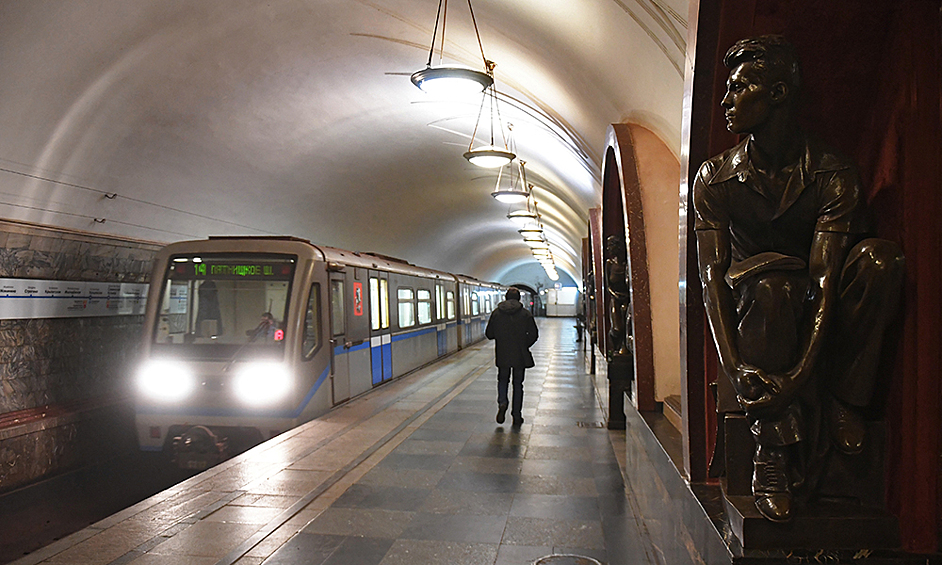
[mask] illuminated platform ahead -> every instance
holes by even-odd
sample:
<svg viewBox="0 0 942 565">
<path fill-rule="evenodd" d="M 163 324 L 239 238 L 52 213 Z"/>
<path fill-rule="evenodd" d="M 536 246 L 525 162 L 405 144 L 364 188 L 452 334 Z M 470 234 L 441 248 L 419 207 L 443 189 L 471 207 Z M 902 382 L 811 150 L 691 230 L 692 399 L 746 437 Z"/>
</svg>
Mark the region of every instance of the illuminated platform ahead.
<svg viewBox="0 0 942 565">
<path fill-rule="evenodd" d="M 571 319 L 539 319 L 541 338 L 533 349 L 537 366 L 527 371 L 523 427 L 496 424 L 496 378 L 492 345 L 485 342 L 377 390 L 121 512 L 23 558 L 15 564 L 54 563 L 77 565 L 246 564 L 526 564 L 553 553 L 587 556 L 612 565 L 653 563 L 652 552 L 630 508 L 612 442 L 624 442 L 624 435 L 598 427 L 603 418 Z"/>
</svg>

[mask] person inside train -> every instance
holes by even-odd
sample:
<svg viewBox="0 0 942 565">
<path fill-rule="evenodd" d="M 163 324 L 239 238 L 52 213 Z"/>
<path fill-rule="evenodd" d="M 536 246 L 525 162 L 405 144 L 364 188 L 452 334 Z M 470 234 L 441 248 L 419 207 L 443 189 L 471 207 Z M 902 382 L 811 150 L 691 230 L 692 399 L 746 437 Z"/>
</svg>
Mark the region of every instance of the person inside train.
<svg viewBox="0 0 942 565">
<path fill-rule="evenodd" d="M 259 323 L 253 330 L 249 330 L 245 333 L 250 337 L 250 342 L 254 342 L 260 338 L 263 338 L 263 341 L 274 341 L 277 328 L 277 323 L 272 313 L 270 312 L 263 312 Z"/>
</svg>

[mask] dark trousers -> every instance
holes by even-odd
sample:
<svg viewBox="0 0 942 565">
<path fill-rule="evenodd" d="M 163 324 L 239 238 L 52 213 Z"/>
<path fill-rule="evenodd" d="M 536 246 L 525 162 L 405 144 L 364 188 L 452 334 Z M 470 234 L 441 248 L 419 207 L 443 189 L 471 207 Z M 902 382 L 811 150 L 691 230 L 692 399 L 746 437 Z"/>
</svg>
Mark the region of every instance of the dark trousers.
<svg viewBox="0 0 942 565">
<path fill-rule="evenodd" d="M 823 381 L 818 383 L 844 403 L 860 407 L 868 406 L 874 391 L 884 335 L 898 305 L 903 274 L 902 252 L 895 243 L 878 239 L 867 239 L 855 246 L 850 252 L 843 268 L 838 289 L 838 302 L 832 320 L 830 340 L 817 367 Z M 785 372 L 796 363 L 801 347 L 801 332 L 807 324 L 806 313 L 809 279 L 806 270 L 764 272 L 745 280 L 734 289 L 738 299 L 738 345 L 743 361 L 774 373 Z M 752 428 L 758 442 L 767 445 L 787 445 L 801 440 L 808 434 L 802 421 L 811 416 L 808 404 L 801 408 L 796 403 L 785 410 L 780 419 L 770 418 L 755 421 Z"/>
<path fill-rule="evenodd" d="M 520 418 L 522 409 L 523 395 L 524 367 L 498 367 L 498 403 L 504 405 L 509 404 L 508 399 L 508 389 L 512 373 L 513 379 L 513 402 L 511 410 L 512 417 L 516 419 Z"/>
</svg>

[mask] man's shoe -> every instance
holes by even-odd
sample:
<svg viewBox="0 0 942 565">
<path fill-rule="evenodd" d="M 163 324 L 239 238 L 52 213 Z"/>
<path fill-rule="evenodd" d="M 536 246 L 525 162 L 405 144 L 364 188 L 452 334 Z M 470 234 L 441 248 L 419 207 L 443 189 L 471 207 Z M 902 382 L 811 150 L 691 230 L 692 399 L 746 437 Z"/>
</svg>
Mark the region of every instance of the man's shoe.
<svg viewBox="0 0 942 565">
<path fill-rule="evenodd" d="M 760 513 L 769 520 L 775 522 L 785 522 L 791 519 L 792 503 L 792 496 L 787 471 L 788 461 L 786 447 L 771 447 L 758 445 L 754 458 L 754 470 L 752 486 L 756 506 Z"/>
<path fill-rule="evenodd" d="M 517 427 L 519 428 L 524 422 L 524 420 L 522 416 L 518 417 L 514 417 L 513 420 L 513 427 Z"/>
<path fill-rule="evenodd" d="M 508 407 L 508 404 L 499 404 L 498 410 L 496 418 L 497 423 L 503 424 L 505 420 L 505 413 Z"/>
<path fill-rule="evenodd" d="M 829 412 L 829 426 L 832 441 L 838 450 L 849 455 L 854 455 L 862 453 L 866 430 L 864 420 L 856 409 L 845 404 L 839 400 L 833 398 Z"/>
<path fill-rule="evenodd" d="M 761 496 L 757 495 L 755 501 L 756 506 L 760 513 L 767 519 L 774 522 L 788 522 L 791 517 L 791 506 L 792 498 L 790 494 L 765 494 Z"/>
</svg>

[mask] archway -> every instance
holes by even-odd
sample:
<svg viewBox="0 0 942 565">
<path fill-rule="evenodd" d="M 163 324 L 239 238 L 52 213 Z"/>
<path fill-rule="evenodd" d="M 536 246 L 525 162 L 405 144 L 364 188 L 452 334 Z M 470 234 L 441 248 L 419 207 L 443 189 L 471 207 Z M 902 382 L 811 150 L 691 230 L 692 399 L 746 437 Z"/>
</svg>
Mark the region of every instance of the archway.
<svg viewBox="0 0 942 565">
<path fill-rule="evenodd" d="M 626 244 L 626 276 L 630 294 L 630 333 L 634 339 L 632 349 L 634 379 L 631 384 L 633 401 L 639 411 L 652 411 L 656 409 L 654 389 L 654 360 L 650 292 L 643 210 L 637 162 L 630 128 L 628 124 L 613 124 L 608 127 L 605 156 L 603 161 L 602 242 L 612 235 L 624 237 Z M 600 344 L 605 343 L 605 352 L 609 353 L 611 344 L 607 334 L 612 322 L 600 312 L 600 320 L 605 322 L 605 337 L 599 336 Z M 610 292 L 604 292 L 605 312 L 611 308 Z M 617 400 L 610 396 L 610 403 L 614 406 Z"/>
</svg>

